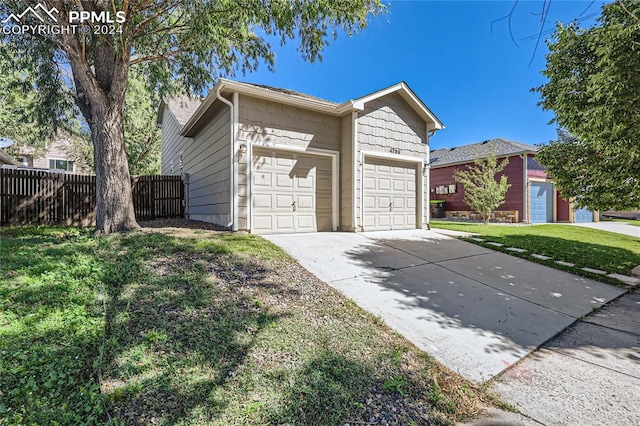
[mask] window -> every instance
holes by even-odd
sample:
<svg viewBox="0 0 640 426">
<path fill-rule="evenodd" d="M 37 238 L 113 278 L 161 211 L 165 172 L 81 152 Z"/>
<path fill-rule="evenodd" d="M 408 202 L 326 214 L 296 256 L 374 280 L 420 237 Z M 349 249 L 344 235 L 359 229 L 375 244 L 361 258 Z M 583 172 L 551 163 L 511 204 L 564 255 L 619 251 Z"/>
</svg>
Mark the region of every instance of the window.
<svg viewBox="0 0 640 426">
<path fill-rule="evenodd" d="M 74 170 L 74 163 L 73 161 L 57 159 L 49 159 L 49 169 L 59 169 L 64 170 L 69 172 L 73 172 Z"/>
<path fill-rule="evenodd" d="M 23 166 L 27 166 L 29 165 L 29 161 L 27 157 L 25 156 L 19 156 L 18 158 L 17 156 L 17 161 L 23 165 Z"/>
</svg>

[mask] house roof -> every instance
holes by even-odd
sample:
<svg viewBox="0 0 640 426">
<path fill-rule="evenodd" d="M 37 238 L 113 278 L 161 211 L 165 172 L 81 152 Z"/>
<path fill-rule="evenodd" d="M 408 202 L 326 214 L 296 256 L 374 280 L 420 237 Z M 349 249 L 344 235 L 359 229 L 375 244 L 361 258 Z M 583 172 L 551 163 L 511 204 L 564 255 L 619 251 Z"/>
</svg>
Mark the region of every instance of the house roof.
<svg viewBox="0 0 640 426">
<path fill-rule="evenodd" d="M 478 158 L 484 158 L 493 154 L 497 157 L 502 157 L 526 153 L 535 153 L 537 149 L 535 146 L 522 143 L 501 138 L 497 138 L 473 144 L 450 148 L 442 148 L 430 152 L 430 165 L 432 168 L 472 162 Z"/>
<path fill-rule="evenodd" d="M 429 132 L 445 128 L 441 121 L 430 111 L 405 82 L 402 82 L 354 100 L 338 103 L 291 90 L 264 85 L 240 82 L 221 78 L 203 101 L 197 99 L 183 97 L 170 99 L 160 105 L 158 114 L 157 123 L 161 124 L 165 104 L 176 118 L 182 127 L 181 136 L 193 136 L 194 128 L 210 107 L 219 100 L 220 95 L 226 96 L 236 93 L 273 101 L 285 104 L 336 116 L 343 116 L 353 111 L 360 111 L 364 109 L 364 104 L 370 101 L 391 93 L 399 93 L 407 102 L 425 121 Z"/>
<path fill-rule="evenodd" d="M 202 103 L 202 99 L 186 96 L 176 96 L 178 97 L 169 98 L 160 104 L 157 120 L 157 124 L 162 124 L 162 117 L 165 106 L 171 111 L 180 125 L 184 126 Z"/>
</svg>

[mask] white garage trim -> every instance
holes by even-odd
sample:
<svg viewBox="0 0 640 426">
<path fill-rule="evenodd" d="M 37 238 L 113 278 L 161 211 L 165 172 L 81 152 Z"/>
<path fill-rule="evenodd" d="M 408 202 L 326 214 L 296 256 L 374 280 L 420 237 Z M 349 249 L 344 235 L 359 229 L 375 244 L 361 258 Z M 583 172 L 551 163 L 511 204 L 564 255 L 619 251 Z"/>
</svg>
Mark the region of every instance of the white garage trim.
<svg viewBox="0 0 640 426">
<path fill-rule="evenodd" d="M 337 232 L 339 220 L 339 152 L 337 151 L 315 148 L 308 148 L 272 143 L 256 143 L 249 141 L 247 151 L 248 155 L 247 162 L 248 173 L 247 186 L 247 206 L 252 205 L 252 177 L 251 172 L 253 167 L 252 158 L 253 146 L 262 148 L 281 151 L 301 153 L 322 156 L 326 156 L 331 158 L 332 175 L 332 230 Z M 253 211 L 249 206 L 247 217 L 247 228 L 252 232 L 253 220 Z"/>
<path fill-rule="evenodd" d="M 420 168 L 416 170 L 417 176 L 416 188 L 418 213 L 416 219 L 416 226 L 422 229 L 424 222 L 424 164 L 424 159 L 418 157 L 365 150 L 360 150 L 361 154 L 360 199 L 360 226 L 364 226 L 364 165 L 367 157 L 379 158 L 384 159 L 401 162 L 413 163 Z"/>
</svg>

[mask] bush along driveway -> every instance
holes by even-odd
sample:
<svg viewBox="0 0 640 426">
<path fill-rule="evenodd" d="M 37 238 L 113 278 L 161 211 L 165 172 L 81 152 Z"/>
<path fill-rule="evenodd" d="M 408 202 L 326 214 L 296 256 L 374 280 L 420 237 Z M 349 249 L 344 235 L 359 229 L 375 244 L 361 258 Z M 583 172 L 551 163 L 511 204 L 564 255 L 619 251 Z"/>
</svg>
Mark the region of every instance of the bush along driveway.
<svg viewBox="0 0 640 426">
<path fill-rule="evenodd" d="M 447 369 L 340 294 L 314 277 L 272 244 L 257 236 L 208 231 L 168 228 L 95 238 L 87 232 L 66 228 L 7 228 L 0 230 L 0 416 L 2 425 L 35 424 L 248 424 L 336 425 L 369 423 L 388 424 L 444 424 L 476 414 L 493 399 L 482 388 Z"/>
<path fill-rule="evenodd" d="M 565 270 L 576 274 L 623 287 L 632 287 L 640 284 L 640 279 L 631 275 L 631 270 L 640 264 L 640 238 L 593 229 L 561 224 L 549 224 L 524 226 L 490 225 L 433 220 L 430 225 L 436 230 L 448 230 L 474 234 L 462 238 L 466 241 L 523 258 L 555 268 Z"/>
</svg>

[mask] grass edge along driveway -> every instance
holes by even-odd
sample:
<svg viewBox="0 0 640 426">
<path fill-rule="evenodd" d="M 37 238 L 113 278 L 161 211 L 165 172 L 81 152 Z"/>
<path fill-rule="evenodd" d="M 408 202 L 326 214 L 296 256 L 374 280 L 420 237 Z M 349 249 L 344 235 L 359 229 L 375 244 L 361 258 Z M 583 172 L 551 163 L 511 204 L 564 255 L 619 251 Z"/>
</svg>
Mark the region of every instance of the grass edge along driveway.
<svg viewBox="0 0 640 426">
<path fill-rule="evenodd" d="M 480 242 L 469 238 L 462 238 L 466 241 L 555 268 L 568 271 L 579 275 L 620 286 L 621 282 L 612 278 L 581 270 L 585 267 L 626 275 L 636 266 L 640 265 L 640 239 L 610 232 L 562 224 L 550 224 L 515 226 L 490 224 L 486 226 L 474 223 L 432 220 L 430 224 L 432 228 L 467 232 L 476 234 L 485 241 Z M 527 250 L 523 253 L 509 251 L 506 247 L 514 247 Z M 532 253 L 550 257 L 553 259 L 545 260 L 533 257 Z M 573 263 L 573 267 L 556 264 L 555 260 Z M 503 248 L 489 245 L 488 241 L 504 244 Z"/>
<path fill-rule="evenodd" d="M 485 389 L 446 369 L 369 314 L 307 272 L 274 245 L 255 235 L 207 231 L 190 231 L 185 235 L 175 235 L 157 229 L 94 238 L 89 232 L 71 228 L 19 227 L 0 229 L 0 416 L 2 425 L 35 424 L 251 424 L 331 425 L 386 420 L 403 424 L 445 424 L 474 415 L 494 400 Z"/>
</svg>

